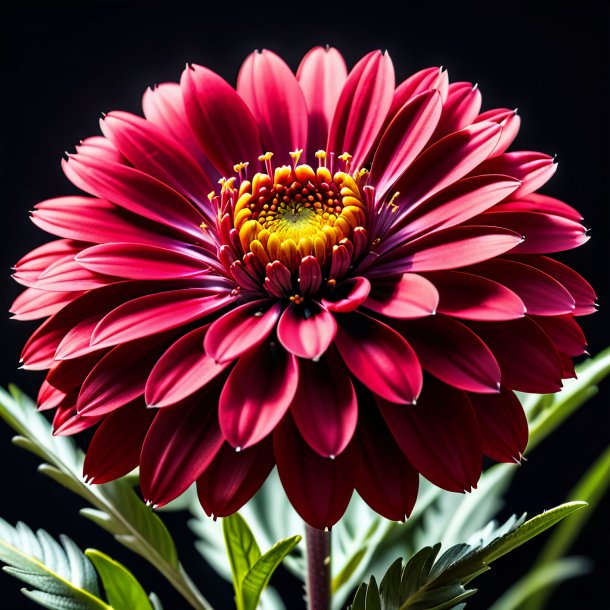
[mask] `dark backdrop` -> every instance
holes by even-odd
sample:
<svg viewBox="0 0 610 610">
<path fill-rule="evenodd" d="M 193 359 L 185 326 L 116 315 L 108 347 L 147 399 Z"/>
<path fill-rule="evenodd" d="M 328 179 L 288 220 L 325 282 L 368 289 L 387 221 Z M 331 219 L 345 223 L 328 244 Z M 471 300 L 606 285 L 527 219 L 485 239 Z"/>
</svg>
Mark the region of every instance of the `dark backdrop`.
<svg viewBox="0 0 610 610">
<path fill-rule="evenodd" d="M 395 62 L 398 79 L 429 65 L 446 65 L 453 80 L 475 80 L 483 91 L 485 109 L 499 106 L 518 107 L 524 123 L 517 147 L 558 154 L 559 172 L 544 191 L 578 206 L 594 236 L 586 246 L 564 258 L 585 274 L 598 290 L 603 311 L 582 321 L 594 354 L 610 343 L 610 331 L 605 322 L 608 299 L 608 14 L 583 2 L 534 7 L 511 2 L 491 2 L 478 6 L 453 1 L 450 8 L 435 2 L 388 4 L 378 1 L 365 4 L 289 1 L 277 6 L 268 2 L 204 1 L 191 5 L 178 2 L 63 2 L 39 4 L 24 2 L 2 8 L 2 163 L 0 229 L 2 233 L 0 311 L 6 311 L 19 288 L 9 280 L 9 267 L 25 252 L 48 239 L 28 221 L 28 211 L 39 200 L 72 192 L 58 165 L 63 152 L 85 137 L 97 133 L 99 113 L 117 108 L 140 113 L 140 96 L 148 85 L 178 78 L 187 61 L 207 65 L 234 82 L 240 61 L 254 48 L 266 47 L 280 53 L 294 69 L 305 52 L 316 43 L 338 46 L 351 66 L 364 53 L 376 48 L 388 49 Z M 37 460 L 9 444 L 9 428 L 0 424 L 0 515 L 12 523 L 19 519 L 56 534 L 66 532 L 82 546 L 100 547 L 128 564 L 142 581 L 161 596 L 167 610 L 181 610 L 183 603 L 146 563 L 130 555 L 105 534 L 75 514 L 81 502 L 35 472 Z M 518 474 L 504 513 L 540 510 L 559 503 L 584 470 L 608 443 L 610 382 L 601 393 L 539 448 Z M 606 498 L 573 550 L 594 559 L 596 567 L 590 575 L 562 587 L 551 606 L 557 608 L 601 607 L 609 568 L 604 549 L 610 542 L 606 522 L 610 502 Z M 193 548 L 183 515 L 167 517 L 188 569 L 219 609 L 231 608 L 231 591 L 207 570 Z M 17 370 L 18 354 L 33 325 L 9 321 L 2 313 L 1 384 L 13 381 L 33 395 L 41 378 L 37 374 Z M 536 547 L 535 543 L 505 559 L 477 582 L 482 591 L 468 604 L 473 610 L 487 608 L 493 599 L 526 569 Z M 33 608 L 18 592 L 18 582 L 0 574 L 1 608 Z M 285 574 L 275 581 L 285 591 L 295 584 Z M 300 591 L 293 589 L 291 608 L 302 607 Z"/>
</svg>

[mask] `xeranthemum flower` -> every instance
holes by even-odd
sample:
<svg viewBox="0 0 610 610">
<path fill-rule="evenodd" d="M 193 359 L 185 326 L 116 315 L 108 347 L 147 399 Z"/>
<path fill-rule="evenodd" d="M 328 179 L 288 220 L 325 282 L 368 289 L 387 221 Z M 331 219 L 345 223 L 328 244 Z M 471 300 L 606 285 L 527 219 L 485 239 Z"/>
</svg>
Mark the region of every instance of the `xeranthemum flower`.
<svg viewBox="0 0 610 610">
<path fill-rule="evenodd" d="M 67 196 L 38 203 L 32 221 L 60 238 L 32 251 L 17 264 L 15 278 L 26 287 L 11 309 L 18 319 L 48 318 L 28 340 L 22 355 L 26 369 L 50 369 L 39 393 L 40 409 L 55 409 L 55 434 L 73 434 L 99 423 L 87 452 L 84 474 L 97 484 L 122 476 L 139 465 L 142 495 L 155 506 L 170 502 L 195 482 L 205 512 L 222 517 L 239 509 L 258 489 L 276 464 L 289 501 L 309 524 L 323 529 L 342 516 L 355 489 L 376 512 L 399 521 L 411 513 L 418 490 L 418 472 L 443 489 L 459 492 L 476 487 L 484 454 L 498 461 L 519 460 L 527 442 L 527 423 L 514 391 L 554 393 L 574 371 L 571 357 L 584 353 L 585 339 L 574 317 L 594 311 L 594 291 L 575 271 L 546 255 L 575 247 L 587 240 L 578 211 L 557 199 L 533 193 L 555 173 L 554 158 L 535 152 L 506 152 L 519 131 L 519 117 L 510 109 L 481 110 L 481 93 L 468 82 L 448 83 L 447 72 L 435 67 L 420 71 L 396 87 L 389 55 L 370 52 L 349 72 L 336 49 L 316 47 L 304 57 L 295 76 L 279 57 L 268 50 L 248 56 L 239 73 L 237 91 L 207 67 L 187 66 L 179 83 L 166 83 L 145 92 L 142 116 L 112 111 L 100 122 L 104 136 L 85 139 L 62 165 L 71 182 L 90 196 Z"/>
</svg>

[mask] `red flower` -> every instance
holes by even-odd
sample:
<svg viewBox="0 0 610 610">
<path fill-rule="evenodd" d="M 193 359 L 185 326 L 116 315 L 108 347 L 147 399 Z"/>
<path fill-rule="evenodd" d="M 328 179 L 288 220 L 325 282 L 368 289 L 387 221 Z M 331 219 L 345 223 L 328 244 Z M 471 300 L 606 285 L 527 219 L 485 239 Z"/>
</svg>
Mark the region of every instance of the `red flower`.
<svg viewBox="0 0 610 610">
<path fill-rule="evenodd" d="M 575 271 L 545 255 L 576 247 L 587 240 L 579 213 L 563 202 L 535 193 L 557 170 L 553 158 L 534 152 L 506 152 L 518 132 L 519 118 L 512 110 L 498 109 L 480 113 L 481 93 L 469 83 L 449 83 L 445 70 L 423 69 L 396 87 L 390 57 L 377 51 L 367 55 L 348 73 L 338 51 L 316 47 L 307 54 L 295 75 L 274 52 L 252 53 L 242 66 L 236 90 L 204 66 L 188 66 L 179 84 L 164 84 L 143 95 L 144 117 L 113 111 L 100 122 L 104 136 L 86 139 L 62 165 L 70 181 L 89 195 L 50 199 L 35 206 L 34 223 L 61 238 L 34 250 L 17 264 L 15 278 L 28 287 L 12 307 L 17 319 L 47 318 L 22 351 L 26 369 L 50 369 L 39 395 L 40 409 L 56 408 L 55 433 L 70 435 L 100 422 L 87 453 L 84 473 L 98 483 L 122 476 L 139 464 L 143 496 L 158 506 L 169 502 L 196 481 L 203 509 L 220 517 L 236 511 L 256 492 L 275 464 L 294 508 L 314 527 L 331 526 L 342 516 L 354 489 L 379 513 L 394 520 L 410 514 L 417 494 L 418 472 L 443 489 L 460 492 L 477 486 L 483 454 L 500 461 L 518 460 L 527 443 L 527 423 L 513 391 L 553 393 L 574 373 L 571 357 L 583 353 L 585 339 L 574 317 L 594 311 L 594 291 Z"/>
</svg>

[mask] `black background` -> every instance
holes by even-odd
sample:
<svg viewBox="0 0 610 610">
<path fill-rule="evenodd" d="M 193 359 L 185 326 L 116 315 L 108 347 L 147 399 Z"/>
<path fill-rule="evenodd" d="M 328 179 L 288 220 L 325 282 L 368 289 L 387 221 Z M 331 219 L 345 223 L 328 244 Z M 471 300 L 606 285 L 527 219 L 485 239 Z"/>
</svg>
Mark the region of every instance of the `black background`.
<svg viewBox="0 0 610 610">
<path fill-rule="evenodd" d="M 543 191 L 572 203 L 582 212 L 593 237 L 586 246 L 562 258 L 587 276 L 599 292 L 601 312 L 582 321 L 593 355 L 610 343 L 610 330 L 606 322 L 609 299 L 608 78 L 608 12 L 583 2 L 537 6 L 508 2 L 482 4 L 422 2 L 356 4 L 290 0 L 278 6 L 267 2 L 240 3 L 220 0 L 189 5 L 178 2 L 70 2 L 5 4 L 2 10 L 2 86 L 0 123 L 2 136 L 0 228 L 2 232 L 0 310 L 5 312 L 20 289 L 9 279 L 9 268 L 23 253 L 49 239 L 28 221 L 28 211 L 39 200 L 73 192 L 58 166 L 62 153 L 84 137 L 98 133 L 99 114 L 117 108 L 139 113 L 141 96 L 148 85 L 178 79 L 186 61 L 207 65 L 234 83 L 240 61 L 254 48 L 267 47 L 281 54 L 294 69 L 307 49 L 317 44 L 337 45 L 351 66 L 364 53 L 376 48 L 389 49 L 400 80 L 418 69 L 433 65 L 447 65 L 451 79 L 477 81 L 483 93 L 484 107 L 518 107 L 524 123 L 516 147 L 558 154 L 559 172 Z M 134 557 L 75 512 L 83 503 L 35 472 L 36 459 L 9 444 L 11 432 L 0 424 L 0 515 L 12 523 L 20 519 L 35 527 L 72 536 L 81 547 L 95 546 L 126 562 L 147 587 L 158 592 L 167 610 L 180 610 L 185 604 L 145 562 Z M 608 442 L 610 381 L 597 396 L 536 451 L 518 473 L 503 514 L 540 511 L 558 503 Z M 561 588 L 549 607 L 558 608 L 610 607 L 607 591 L 608 497 L 572 550 L 595 560 L 594 572 Z M 184 564 L 207 596 L 219 609 L 232 608 L 231 590 L 205 567 L 193 547 L 182 515 L 170 515 L 166 519 L 176 538 Z M 17 369 L 18 354 L 34 324 L 13 322 L 2 314 L 1 384 L 13 381 L 34 395 L 41 376 Z M 474 610 L 484 608 L 529 566 L 537 547 L 535 542 L 505 558 L 476 583 L 482 591 L 467 605 Z M 0 574 L 0 608 L 34 608 L 18 591 L 18 582 Z M 289 608 L 303 607 L 298 584 L 285 574 L 274 581 L 290 597 Z"/>
</svg>

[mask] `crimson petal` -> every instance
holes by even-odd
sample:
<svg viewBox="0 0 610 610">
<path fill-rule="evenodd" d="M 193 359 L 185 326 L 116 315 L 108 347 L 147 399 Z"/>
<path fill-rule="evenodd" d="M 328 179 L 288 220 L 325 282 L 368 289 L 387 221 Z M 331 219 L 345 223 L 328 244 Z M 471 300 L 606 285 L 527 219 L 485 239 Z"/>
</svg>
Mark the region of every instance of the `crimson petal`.
<svg viewBox="0 0 610 610">
<path fill-rule="evenodd" d="M 367 315 L 357 312 L 341 317 L 335 343 L 347 366 L 355 377 L 373 392 L 392 402 L 399 403 L 410 403 L 416 400 L 421 390 L 423 382 L 421 367 L 416 354 L 413 349 L 402 336 L 385 324 Z"/>
<path fill-rule="evenodd" d="M 140 461 L 140 484 L 144 498 L 159 506 L 166 504 L 180 495 L 205 471 L 222 446 L 223 439 L 218 425 L 216 403 L 218 396 L 218 384 L 211 384 L 199 393 L 173 408 L 159 410 L 144 440 Z"/>
<path fill-rule="evenodd" d="M 417 404 L 406 406 L 390 404 L 378 398 L 377 400 L 384 418 L 396 441 L 408 459 L 421 474 L 434 484 L 449 491 L 460 492 L 467 491 L 476 486 L 482 467 L 482 442 L 476 415 L 466 393 L 431 379 L 426 379 L 425 390 Z"/>
<path fill-rule="evenodd" d="M 380 281 L 374 283 L 371 293 L 365 302 L 363 306 L 376 312 L 393 318 L 404 319 L 424 317 L 435 314 L 439 301 L 439 294 L 434 284 L 424 277 L 413 273 L 406 273 L 396 282 L 388 282 Z"/>
<path fill-rule="evenodd" d="M 236 452 L 234 448 L 225 443 L 205 470 L 197 480 L 197 491 L 200 502 L 206 514 L 215 517 L 226 517 L 238 511 L 255 494 L 265 481 L 274 466 L 273 445 L 270 437 L 243 451 Z"/>
<path fill-rule="evenodd" d="M 255 444 L 261 440 L 272 431 L 284 415 L 293 400 L 298 383 L 298 367 L 296 357 L 273 342 L 266 341 L 240 357 L 228 378 L 220 396 L 219 407 L 220 426 L 225 439 L 233 446 L 243 449 Z"/>
<path fill-rule="evenodd" d="M 299 360 L 299 383 L 290 410 L 300 432 L 311 448 L 324 457 L 335 457 L 347 447 L 355 431 L 358 418 L 358 404 L 355 391 L 348 371 L 333 347 L 326 352 L 319 362 L 308 360 Z"/>
<path fill-rule="evenodd" d="M 330 528 L 342 517 L 348 505 L 354 489 L 355 473 L 353 452 L 348 449 L 333 459 L 323 457 L 309 447 L 300 434 L 291 416 L 287 415 L 276 430 L 273 437 L 275 456 L 279 474 L 282 485 L 291 503 L 304 521 L 313 527 L 320 529 Z"/>
</svg>

